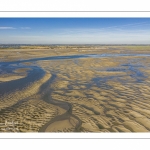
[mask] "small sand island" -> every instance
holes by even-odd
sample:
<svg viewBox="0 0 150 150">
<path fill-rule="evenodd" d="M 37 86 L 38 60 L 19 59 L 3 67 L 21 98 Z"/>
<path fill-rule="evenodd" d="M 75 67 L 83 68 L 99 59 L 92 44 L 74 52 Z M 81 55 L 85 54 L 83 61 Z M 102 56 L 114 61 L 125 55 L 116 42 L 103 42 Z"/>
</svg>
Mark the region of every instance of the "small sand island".
<svg viewBox="0 0 150 150">
<path fill-rule="evenodd" d="M 150 57 L 150 45 L 8 45 L 4 45 L 0 45 L 0 132 L 149 132 L 150 130 Z"/>
</svg>

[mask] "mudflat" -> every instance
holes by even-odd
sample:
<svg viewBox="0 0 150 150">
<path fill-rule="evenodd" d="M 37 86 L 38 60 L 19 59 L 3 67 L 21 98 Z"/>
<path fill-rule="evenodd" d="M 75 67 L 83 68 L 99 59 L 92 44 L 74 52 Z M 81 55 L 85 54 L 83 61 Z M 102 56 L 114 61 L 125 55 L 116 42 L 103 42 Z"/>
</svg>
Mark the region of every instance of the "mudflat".
<svg viewBox="0 0 150 150">
<path fill-rule="evenodd" d="M 111 46 L 87 45 L 79 46 L 21 46 L 18 48 L 0 48 L 0 132 L 150 132 L 150 94 L 150 46 L 133 46 L 129 45 L 123 46 Z"/>
</svg>

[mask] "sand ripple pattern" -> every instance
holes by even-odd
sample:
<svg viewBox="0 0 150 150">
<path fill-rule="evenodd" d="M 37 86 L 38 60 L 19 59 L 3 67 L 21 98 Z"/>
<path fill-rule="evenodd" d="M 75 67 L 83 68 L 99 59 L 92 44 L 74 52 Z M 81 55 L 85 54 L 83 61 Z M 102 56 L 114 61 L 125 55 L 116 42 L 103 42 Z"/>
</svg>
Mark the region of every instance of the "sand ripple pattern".
<svg viewBox="0 0 150 150">
<path fill-rule="evenodd" d="M 54 72 L 52 73 L 57 73 L 57 78 L 50 87 L 53 89 L 51 95 L 53 99 L 70 103 L 72 106 L 72 113 L 79 118 L 82 122 L 80 132 L 146 132 L 150 131 L 150 103 L 149 99 L 150 87 L 150 72 L 148 71 L 149 65 L 149 59 L 141 57 L 132 57 L 132 60 L 126 57 L 122 58 L 117 57 L 117 60 L 113 58 L 93 58 L 73 60 L 59 61 L 45 61 L 38 64 L 46 68 Z"/>
<path fill-rule="evenodd" d="M 42 84 L 48 80 L 48 78 L 49 80 L 51 76 L 48 72 L 48 74 L 46 74 L 43 78 L 39 80 L 34 83 L 33 83 L 21 91 L 18 90 L 18 91 L 8 94 L 7 94 L 2 97 L 0 97 L 0 109 L 3 109 L 11 106 L 18 102 L 19 100 L 27 98 L 34 94 L 36 94 L 38 92 L 41 85 Z"/>
<path fill-rule="evenodd" d="M 0 123 L 13 120 L 18 123 L 15 127 L 10 129 L 0 124 L 0 131 L 3 132 L 77 132 L 150 132 L 150 64 L 150 59 L 145 55 L 141 56 L 139 55 L 121 56 L 117 55 L 116 57 L 91 57 L 69 59 L 69 57 L 66 59 L 50 60 L 46 59 L 38 60 L 32 57 L 32 62 L 24 61 L 24 63 L 29 63 L 29 65 L 33 65 L 34 61 L 37 61 L 36 65 L 44 70 L 46 73 L 44 77 L 34 82 L 22 90 L 18 90 L 0 97 Z M 140 53 L 140 50 L 134 50 L 130 51 L 115 47 L 113 51 L 117 54 L 125 52 L 134 53 Z M 59 52 L 53 49 L 53 55 L 63 52 L 63 49 L 59 49 Z M 32 54 L 40 57 L 40 49 L 37 54 L 33 49 Z M 25 50 L 22 52 L 26 54 L 24 58 L 26 59 L 30 52 Z M 45 50 L 46 53 L 41 56 L 46 57 L 50 52 Z M 149 50 L 141 51 L 146 54 L 149 54 Z M 17 56 L 16 56 L 10 58 L 15 61 Z M 74 50 L 72 54 L 77 54 Z M 102 50 L 98 51 L 101 55 Z M 69 51 L 65 50 L 65 54 Z M 111 51 L 106 51 L 107 53 Z"/>
</svg>

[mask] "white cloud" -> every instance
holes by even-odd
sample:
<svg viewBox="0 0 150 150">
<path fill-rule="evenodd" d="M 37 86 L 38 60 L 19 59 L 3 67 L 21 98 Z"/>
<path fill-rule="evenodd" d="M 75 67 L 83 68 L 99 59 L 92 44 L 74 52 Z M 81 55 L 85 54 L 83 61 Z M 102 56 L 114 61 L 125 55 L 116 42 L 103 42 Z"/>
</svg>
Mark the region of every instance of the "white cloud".
<svg viewBox="0 0 150 150">
<path fill-rule="evenodd" d="M 17 29 L 13 27 L 0 27 L 0 30 L 4 30 L 11 29 Z"/>
<path fill-rule="evenodd" d="M 21 29 L 25 30 L 32 29 L 30 27 L 21 27 Z"/>
</svg>

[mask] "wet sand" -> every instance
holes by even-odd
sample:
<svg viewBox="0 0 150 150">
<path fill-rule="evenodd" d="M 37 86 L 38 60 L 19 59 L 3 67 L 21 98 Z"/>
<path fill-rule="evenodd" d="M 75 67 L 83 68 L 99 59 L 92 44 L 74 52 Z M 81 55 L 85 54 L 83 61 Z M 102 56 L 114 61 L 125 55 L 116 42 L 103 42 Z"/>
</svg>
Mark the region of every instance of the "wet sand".
<svg viewBox="0 0 150 150">
<path fill-rule="evenodd" d="M 24 48 L 15 50 L 11 49 L 0 50 L 1 55 L 0 62 L 1 67 L 0 86 L 1 90 L 4 84 L 13 86 L 15 88 L 5 88 L 0 97 L 0 124 L 5 123 L 5 121 L 13 121 L 19 123 L 10 128 L 0 125 L 0 132 L 150 132 L 150 103 L 149 99 L 150 87 L 150 47 L 145 46 L 104 46 L 102 47 L 85 47 L 81 48 L 73 47 L 67 47 L 43 48 L 44 54 L 41 50 L 41 47 L 32 49 L 28 48 Z M 18 88 L 12 84 L 18 83 L 18 82 L 23 84 Z M 26 77 L 28 79 L 26 84 L 23 82 Z M 39 68 L 38 73 L 32 75 Z M 16 56 L 14 52 L 20 53 Z M 94 54 L 94 56 L 88 54 Z"/>
</svg>

